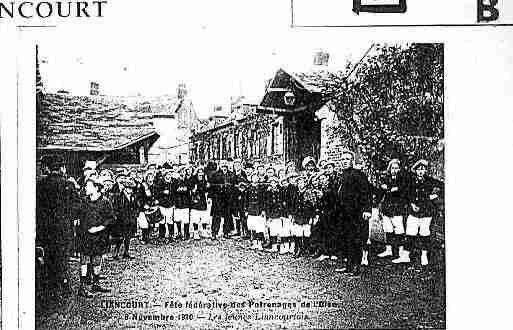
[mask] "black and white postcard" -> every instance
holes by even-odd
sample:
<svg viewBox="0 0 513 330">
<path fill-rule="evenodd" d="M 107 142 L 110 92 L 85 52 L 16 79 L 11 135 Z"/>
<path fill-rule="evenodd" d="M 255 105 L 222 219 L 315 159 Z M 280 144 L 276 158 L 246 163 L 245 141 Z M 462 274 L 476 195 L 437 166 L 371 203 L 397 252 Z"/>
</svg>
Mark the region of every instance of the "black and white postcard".
<svg viewBox="0 0 513 330">
<path fill-rule="evenodd" d="M 294 1 L 107 1 L 0 2 L 0 19 L 13 50 L 11 78 L 12 111 L 2 111 L 2 182 L 3 326 L 13 329 L 434 329 L 507 326 L 503 320 L 477 315 L 484 309 L 501 313 L 506 303 L 489 300 L 505 280 L 499 255 L 508 242 L 499 237 L 506 232 L 508 194 L 494 188 L 511 182 L 504 156 L 512 150 L 506 138 L 513 119 L 505 110 L 511 87 L 513 7 L 501 1 L 431 1 L 429 5 L 410 0 Z"/>
</svg>

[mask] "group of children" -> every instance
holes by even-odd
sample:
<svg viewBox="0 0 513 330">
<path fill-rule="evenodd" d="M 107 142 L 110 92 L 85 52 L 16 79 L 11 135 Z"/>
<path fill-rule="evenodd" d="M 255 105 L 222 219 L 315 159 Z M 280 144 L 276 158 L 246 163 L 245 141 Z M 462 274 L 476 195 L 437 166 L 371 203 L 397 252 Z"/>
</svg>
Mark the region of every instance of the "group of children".
<svg viewBox="0 0 513 330">
<path fill-rule="evenodd" d="M 225 238 L 237 236 L 250 241 L 249 248 L 262 251 L 298 256 L 316 256 L 318 261 L 344 259 L 347 267 L 336 270 L 359 274 L 359 264 L 368 265 L 367 245 L 370 229 L 371 209 L 377 210 L 386 239 L 385 251 L 377 255 L 382 258 L 396 256 L 392 263 L 410 263 L 410 255 L 416 244 L 420 245 L 420 260 L 422 265 L 427 265 L 431 239 L 431 224 L 443 199 L 443 183 L 427 175 L 428 163 L 424 160 L 417 161 L 409 171 L 402 168 L 399 159 L 391 160 L 384 175 L 372 186 L 363 172 L 353 167 L 354 155 L 346 151 L 342 156 L 341 171 L 335 171 L 335 164 L 330 161 L 317 162 L 311 157 L 306 157 L 301 164 L 301 171 L 297 171 L 295 164 L 289 163 L 284 169 L 278 170 L 272 166 L 245 164 L 239 161 L 217 163 L 213 161 L 204 166 L 149 165 L 142 176 L 136 171 L 119 170 L 115 173 L 107 169 L 99 170 L 87 163 L 78 182 L 66 175 L 65 165 L 61 159 L 49 161 L 48 175 L 38 183 L 38 240 L 49 253 L 58 272 L 66 284 L 66 252 L 75 231 L 75 251 L 80 254 L 81 268 L 81 295 L 91 296 L 85 285 L 92 283 L 92 291 L 107 292 L 99 283 L 102 262 L 110 250 L 113 259 L 119 259 L 120 249 L 124 246 L 123 258 L 130 259 L 130 241 L 140 230 L 142 243 L 152 242 L 156 230 L 159 236 L 154 242 L 208 238 L 218 240 L 221 221 Z M 70 230 L 70 223 L 75 223 L 74 230 Z"/>
<path fill-rule="evenodd" d="M 131 258 L 128 254 L 130 239 L 136 229 L 140 229 L 142 243 L 151 242 L 154 231 L 158 231 L 157 242 L 206 238 L 217 240 L 219 225 L 214 222 L 223 220 L 225 238 L 237 236 L 250 241 L 249 249 L 299 256 L 315 256 L 319 260 L 344 258 L 344 240 L 352 240 L 352 236 L 361 234 L 349 232 L 341 223 L 345 221 L 340 201 L 341 187 L 342 175 L 335 170 L 335 163 L 328 161 L 317 164 L 313 158 L 307 157 L 302 163 L 302 170 L 297 172 L 294 164 L 289 164 L 284 170 L 278 171 L 271 166 L 244 166 L 241 162 L 221 163 L 218 167 L 214 161 L 205 166 L 187 166 L 163 168 L 149 165 L 142 179 L 130 172 L 120 171 L 115 175 L 107 170 L 95 173 L 95 180 L 102 182 L 102 193 L 111 199 L 118 218 L 110 226 L 112 242 L 116 244 L 112 253 L 116 259 L 122 241 L 125 242 L 125 257 Z M 436 211 L 433 202 L 442 186 L 426 175 L 428 164 L 422 160 L 413 165 L 412 172 L 402 171 L 399 160 L 392 160 L 379 186 L 368 189 L 369 193 L 374 195 L 374 207 L 379 208 L 383 229 L 387 236 L 385 251 L 377 256 L 385 258 L 395 255 L 393 249 L 398 248 L 398 257 L 393 263 L 410 262 L 409 254 L 413 247 L 416 235 L 420 235 L 422 265 L 426 265 L 431 221 Z M 363 245 L 362 265 L 368 264 L 366 249 Z"/>
</svg>

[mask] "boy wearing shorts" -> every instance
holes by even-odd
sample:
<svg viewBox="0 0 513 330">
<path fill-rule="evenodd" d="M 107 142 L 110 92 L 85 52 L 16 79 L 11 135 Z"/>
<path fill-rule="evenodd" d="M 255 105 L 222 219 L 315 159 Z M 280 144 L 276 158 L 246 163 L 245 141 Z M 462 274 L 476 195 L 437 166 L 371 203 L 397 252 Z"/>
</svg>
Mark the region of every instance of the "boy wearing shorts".
<svg viewBox="0 0 513 330">
<path fill-rule="evenodd" d="M 165 171 L 161 185 L 159 185 L 158 194 L 159 205 L 163 218 L 159 224 L 159 239 L 165 239 L 166 233 L 166 227 L 167 229 L 167 234 L 169 244 L 173 241 L 174 233 L 174 219 L 173 221 L 174 213 L 174 196 L 175 184 L 172 172 L 169 170 Z"/>
<path fill-rule="evenodd" d="M 199 224 L 205 225 L 207 223 L 206 221 L 209 216 L 207 208 L 207 202 L 206 198 L 207 190 L 207 183 L 205 174 L 203 169 L 199 168 L 196 175 L 191 178 L 191 196 L 190 217 L 190 221 L 193 227 L 193 238 L 197 240 L 200 238 Z M 206 230 L 206 226 L 202 229 Z"/>
<path fill-rule="evenodd" d="M 186 168 L 184 167 L 179 170 L 179 177 L 177 180 L 175 188 L 175 200 L 174 221 L 177 225 L 177 229 L 178 233 L 177 239 L 190 239 L 189 223 L 190 225 L 190 201 L 191 203 L 190 194 L 190 180 L 187 180 L 186 175 Z M 183 237 L 182 234 L 182 223 L 183 225 Z"/>
<path fill-rule="evenodd" d="M 278 252 L 278 242 L 277 240 L 282 228 L 282 222 L 283 208 L 282 197 L 283 199 L 281 188 L 279 185 L 279 180 L 277 176 L 272 176 L 268 179 L 270 184 L 264 192 L 264 197 L 266 220 L 267 224 L 268 224 L 271 247 L 269 250 L 271 252 Z"/>
<path fill-rule="evenodd" d="M 264 235 L 265 227 L 263 200 L 263 186 L 259 182 L 259 174 L 253 174 L 251 178 L 251 183 L 246 191 L 246 199 L 245 206 L 247 218 L 248 228 L 250 232 L 251 244 L 252 242 L 251 249 L 263 250 Z"/>
</svg>

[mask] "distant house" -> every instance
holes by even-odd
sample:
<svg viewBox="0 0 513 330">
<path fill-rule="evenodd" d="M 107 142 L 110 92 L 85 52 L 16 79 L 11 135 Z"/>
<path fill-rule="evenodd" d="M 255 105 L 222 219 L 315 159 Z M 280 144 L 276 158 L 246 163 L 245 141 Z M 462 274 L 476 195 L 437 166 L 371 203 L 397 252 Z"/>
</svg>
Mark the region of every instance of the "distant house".
<svg viewBox="0 0 513 330">
<path fill-rule="evenodd" d="M 155 100 L 151 105 L 153 116 L 153 124 L 157 131 L 161 137 L 152 147 L 149 152 L 149 162 L 154 163 L 161 164 L 167 161 L 178 164 L 185 164 L 189 163 L 191 158 L 189 146 L 189 140 L 193 132 L 200 125 L 200 121 L 197 115 L 192 101 L 187 95 L 187 89 L 185 84 L 179 84 L 177 90 L 176 96 L 168 97 L 162 100 Z"/>
<path fill-rule="evenodd" d="M 210 159 L 221 159 L 236 158 L 251 162 L 271 163 L 281 167 L 292 160 L 298 167 L 304 157 L 312 156 L 318 159 L 321 153 L 321 124 L 315 114 L 323 105 L 322 94 L 318 89 L 301 78 L 283 69 L 279 69 L 268 84 L 264 95 L 259 103 L 249 103 L 233 104 L 229 116 L 222 118 L 215 112 L 208 122 L 191 137 L 191 149 L 193 162 L 204 163 Z"/>
<path fill-rule="evenodd" d="M 80 174 L 85 160 L 94 160 L 106 167 L 144 165 L 148 164 L 148 152 L 159 136 L 152 124 L 153 113 L 150 107 L 134 107 L 121 104 L 104 99 L 53 94 L 46 94 L 41 97 L 37 112 L 37 153 L 38 159 L 46 155 L 58 154 L 65 159 L 68 171 L 71 175 L 76 176 Z"/>
</svg>

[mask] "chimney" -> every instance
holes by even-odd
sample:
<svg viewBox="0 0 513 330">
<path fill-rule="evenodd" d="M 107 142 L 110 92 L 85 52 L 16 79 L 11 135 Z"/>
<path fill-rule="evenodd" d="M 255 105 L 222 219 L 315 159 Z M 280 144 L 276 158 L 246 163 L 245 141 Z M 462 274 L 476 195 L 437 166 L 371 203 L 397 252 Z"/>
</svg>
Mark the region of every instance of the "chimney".
<svg viewBox="0 0 513 330">
<path fill-rule="evenodd" d="M 314 53 L 314 58 L 313 62 L 314 66 L 322 66 L 327 67 L 329 63 L 329 59 L 330 55 L 326 52 L 321 50 Z"/>
<path fill-rule="evenodd" d="M 90 83 L 90 94 L 91 96 L 95 96 L 99 95 L 100 85 L 98 82 L 92 81 Z"/>
<path fill-rule="evenodd" d="M 178 99 L 183 100 L 187 95 L 187 87 L 185 83 L 180 83 L 177 88 L 177 95 Z"/>
</svg>

